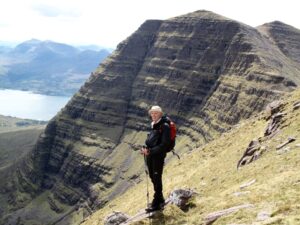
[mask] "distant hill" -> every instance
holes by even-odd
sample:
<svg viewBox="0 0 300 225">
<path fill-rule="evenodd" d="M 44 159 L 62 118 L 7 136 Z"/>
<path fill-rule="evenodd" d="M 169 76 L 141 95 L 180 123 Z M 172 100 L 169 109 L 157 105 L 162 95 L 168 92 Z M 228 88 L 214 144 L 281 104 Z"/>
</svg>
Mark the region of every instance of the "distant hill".
<svg viewBox="0 0 300 225">
<path fill-rule="evenodd" d="M 109 55 L 110 50 L 106 49 L 99 49 L 95 47 L 95 50 L 91 50 L 94 46 L 87 46 L 86 48 L 80 47 L 77 48 L 69 45 L 50 41 L 42 41 L 33 39 L 22 43 L 13 48 L 5 46 L 0 46 L 0 88 L 27 90 L 50 95 L 65 95 L 69 96 L 75 93 L 88 77 L 93 70 L 99 65 L 99 63 Z"/>
<path fill-rule="evenodd" d="M 0 115 L 0 173 L 11 165 L 17 162 L 30 151 L 33 147 L 38 137 L 44 129 L 47 123 L 48 122 L 42 121 L 30 120 L 26 119 L 22 119 L 14 117 Z"/>
<path fill-rule="evenodd" d="M 44 127 L 47 123 L 47 121 L 40 121 L 28 119 L 23 119 L 15 117 L 7 116 L 0 115 L 0 134 L 9 132 L 22 130 L 31 129 L 40 128 Z"/>
</svg>

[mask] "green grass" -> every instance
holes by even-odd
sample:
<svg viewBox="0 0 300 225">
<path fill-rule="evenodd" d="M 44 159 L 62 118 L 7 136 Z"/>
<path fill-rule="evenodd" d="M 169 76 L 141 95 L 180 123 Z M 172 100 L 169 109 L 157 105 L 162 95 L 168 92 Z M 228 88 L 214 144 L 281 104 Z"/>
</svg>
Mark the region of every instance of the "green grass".
<svg viewBox="0 0 300 225">
<path fill-rule="evenodd" d="M 16 131 L 4 133 L 0 133 L 0 171 L 5 168 L 12 164 L 13 164 L 27 154 L 32 148 L 36 142 L 39 135 L 42 131 L 42 129 L 30 129 L 26 130 Z"/>
<path fill-rule="evenodd" d="M 38 137 L 43 130 L 46 122 L 40 121 L 21 119 L 13 117 L 9 117 L 0 115 L 0 171 L 6 168 L 20 159 L 30 151 L 36 142 Z"/>
<path fill-rule="evenodd" d="M 262 137 L 268 122 L 264 118 L 264 114 L 262 113 L 242 122 L 232 130 L 224 134 L 219 138 L 202 147 L 185 154 L 179 162 L 175 157 L 166 165 L 163 178 L 165 196 L 177 188 L 191 188 L 198 193 L 192 201 L 193 207 L 186 212 L 182 211 L 175 206 L 167 206 L 163 213 L 153 220 L 153 224 L 202 224 L 209 213 L 248 203 L 253 204 L 252 208 L 244 209 L 218 219 L 214 224 L 287 224 L 299 224 L 300 220 L 300 147 L 296 146 L 300 143 L 300 110 L 292 110 L 292 104 L 300 99 L 300 89 L 288 97 L 283 112 L 287 113 L 285 122 L 281 125 L 279 133 L 270 139 L 264 138 L 262 143 L 267 149 L 259 159 L 237 170 L 237 164 L 251 140 Z M 103 224 L 104 218 L 113 211 L 121 211 L 130 215 L 134 215 L 146 205 L 146 182 L 143 181 L 130 189 L 124 194 L 111 202 L 88 218 L 84 225 Z M 282 153 L 276 150 L 276 146 L 285 141 L 290 136 L 294 136 L 297 140 L 288 145 L 289 151 Z M 265 221 L 257 221 L 257 215 L 263 211 L 269 212 L 270 218 Z M 255 183 L 244 189 L 240 189 L 241 185 L 254 179 Z M 148 219 L 135 224 L 149 224 Z M 235 192 L 243 192 L 241 196 L 235 196 Z"/>
<path fill-rule="evenodd" d="M 46 121 L 41 121 L 26 119 L 22 119 L 14 117 L 0 115 L 0 134 L 3 133 L 14 131 L 17 131 L 36 128 L 41 129 L 43 129 L 47 123 Z"/>
</svg>

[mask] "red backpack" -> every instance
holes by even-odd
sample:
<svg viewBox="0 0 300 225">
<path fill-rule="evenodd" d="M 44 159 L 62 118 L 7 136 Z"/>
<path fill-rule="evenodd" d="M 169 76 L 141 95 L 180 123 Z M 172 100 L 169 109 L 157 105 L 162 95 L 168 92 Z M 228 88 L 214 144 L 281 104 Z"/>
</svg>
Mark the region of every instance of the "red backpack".
<svg viewBox="0 0 300 225">
<path fill-rule="evenodd" d="M 175 155 L 180 159 L 179 155 L 178 154 L 174 152 L 174 148 L 176 143 L 176 137 L 177 131 L 175 122 L 173 121 L 168 117 L 166 117 L 166 122 L 169 124 L 170 128 L 170 136 L 171 142 L 167 149 L 166 148 L 166 152 L 171 152 L 171 150 L 174 155 Z"/>
</svg>

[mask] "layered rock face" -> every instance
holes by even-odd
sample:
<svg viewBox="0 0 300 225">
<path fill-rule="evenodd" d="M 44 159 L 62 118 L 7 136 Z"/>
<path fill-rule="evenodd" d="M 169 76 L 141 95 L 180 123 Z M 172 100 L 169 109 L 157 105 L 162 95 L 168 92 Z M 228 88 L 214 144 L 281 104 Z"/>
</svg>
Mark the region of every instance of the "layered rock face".
<svg viewBox="0 0 300 225">
<path fill-rule="evenodd" d="M 284 54 L 291 59 L 297 62 L 298 64 L 300 61 L 300 42 L 299 38 L 300 32 L 299 30 L 293 27 L 278 21 L 273 22 L 265 24 L 258 27 L 258 30 L 267 36 L 281 51 Z"/>
<path fill-rule="evenodd" d="M 10 182 L 16 185 L 13 191 L 5 189 L 1 192 L 10 194 L 10 201 L 20 206 L 19 195 L 25 196 L 21 205 L 26 207 L 5 218 L 3 221 L 27 220 L 37 201 L 42 202 L 44 208 L 36 207 L 35 220 L 58 224 L 68 224 L 71 218 L 78 214 L 83 218 L 138 181 L 143 162 L 142 157 L 135 151 L 143 144 L 148 128 L 147 110 L 151 105 L 158 104 L 177 122 L 179 130 L 178 134 L 177 149 L 182 152 L 195 148 L 211 140 L 241 120 L 263 109 L 267 103 L 279 97 L 282 93 L 290 91 L 300 84 L 299 57 L 295 47 L 299 49 L 299 31 L 293 28 L 294 38 L 285 41 L 285 49 L 289 49 L 288 53 L 282 50 L 266 32 L 237 22 L 206 11 L 199 11 L 163 21 L 155 20 L 146 21 L 137 31 L 119 45 L 116 51 L 93 73 L 85 84 L 66 106 L 48 125 L 32 153 L 18 168 L 18 178 Z M 273 29 L 273 36 L 281 40 L 281 30 Z M 2 214 L 15 210 L 8 206 L 2 209 Z M 32 198 L 31 211 L 25 205 Z M 47 210 L 52 211 L 47 218 L 43 215 Z"/>
</svg>

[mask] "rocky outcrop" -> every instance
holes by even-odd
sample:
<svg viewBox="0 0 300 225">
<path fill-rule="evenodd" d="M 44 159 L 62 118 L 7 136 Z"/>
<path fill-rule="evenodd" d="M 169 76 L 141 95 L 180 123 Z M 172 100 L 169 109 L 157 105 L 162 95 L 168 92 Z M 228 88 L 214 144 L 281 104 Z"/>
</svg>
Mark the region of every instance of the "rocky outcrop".
<svg viewBox="0 0 300 225">
<path fill-rule="evenodd" d="M 148 127 L 147 110 L 152 104 L 160 104 L 165 111 L 172 115 L 172 119 L 178 124 L 178 145 L 181 151 L 187 151 L 208 142 L 230 128 L 239 121 L 263 109 L 268 103 L 284 93 L 294 89 L 300 82 L 298 68 L 294 59 L 285 54 L 269 39 L 256 29 L 206 11 L 199 11 L 163 21 L 157 20 L 146 21 L 135 33 L 118 45 L 117 49 L 109 58 L 104 61 L 66 106 L 49 124 L 37 143 L 30 157 L 20 168 L 21 173 L 20 177 L 26 179 L 27 183 L 36 185 L 31 197 L 43 193 L 50 193 L 54 199 L 67 207 L 72 207 L 82 199 L 92 209 L 99 208 L 108 201 L 121 193 L 134 183 L 140 173 L 144 160 L 130 147 L 143 143 Z M 46 222 L 55 221 L 64 214 L 56 214 Z M 57 210 L 52 201 L 48 207 Z M 19 202 L 16 195 L 15 202 Z M 15 215 L 23 215 L 23 212 Z"/>
<path fill-rule="evenodd" d="M 255 160 L 256 160 L 266 151 L 266 147 L 261 145 L 260 140 L 261 139 L 256 139 L 258 140 L 252 140 L 249 144 L 249 146 L 248 146 L 240 160 L 238 161 L 237 168 L 241 167 L 242 166 L 250 163 Z"/>
<path fill-rule="evenodd" d="M 291 113 L 295 110 L 295 106 L 300 103 L 298 101 L 294 102 L 287 111 L 286 107 L 291 103 L 286 102 L 284 103 L 280 101 L 274 101 L 267 105 L 263 118 L 268 122 L 265 129 L 263 136 L 257 138 L 251 141 L 240 159 L 237 164 L 237 169 L 258 159 L 263 153 L 269 149 L 270 143 L 274 142 L 273 138 L 277 135 L 286 127 L 287 127 L 286 122 L 289 118 Z M 289 136 L 278 145 L 276 147 L 277 153 L 280 154 L 290 151 L 289 147 L 281 149 L 292 142 L 296 141 L 296 138 L 292 136 Z"/>
</svg>

